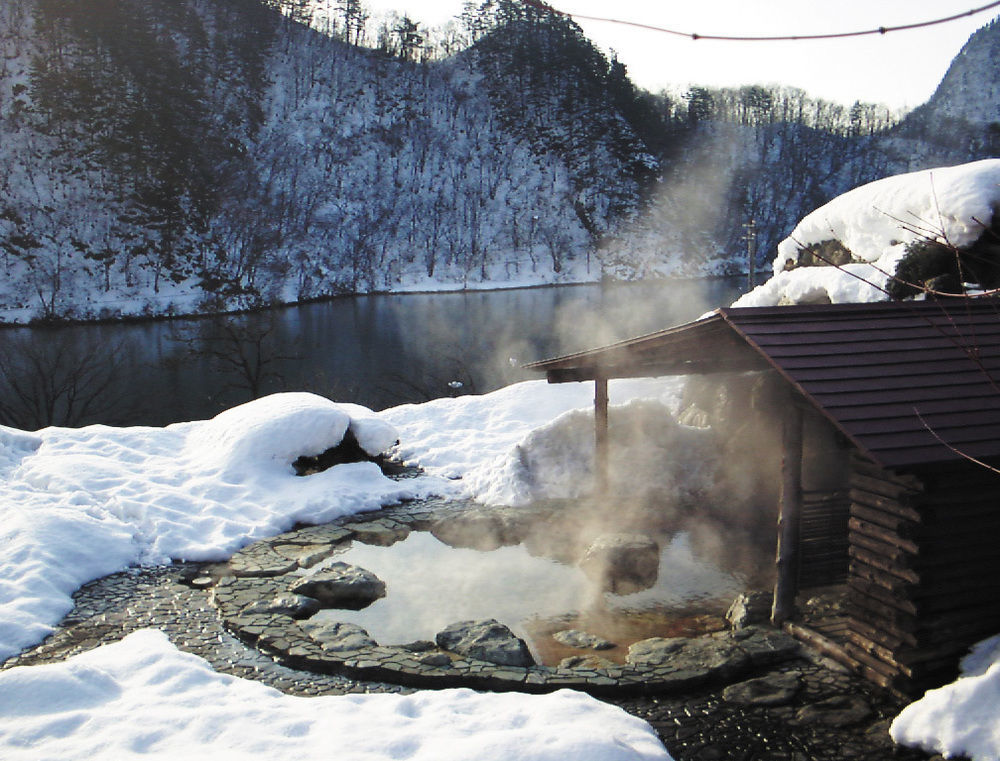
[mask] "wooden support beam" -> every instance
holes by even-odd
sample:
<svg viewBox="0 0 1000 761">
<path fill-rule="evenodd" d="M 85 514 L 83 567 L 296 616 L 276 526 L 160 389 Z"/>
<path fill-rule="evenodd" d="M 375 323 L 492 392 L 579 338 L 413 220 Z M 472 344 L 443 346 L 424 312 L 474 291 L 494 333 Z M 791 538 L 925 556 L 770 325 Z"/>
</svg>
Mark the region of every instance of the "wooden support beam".
<svg viewBox="0 0 1000 761">
<path fill-rule="evenodd" d="M 607 494 L 609 482 L 609 463 L 608 420 L 608 378 L 598 370 L 595 380 L 595 450 L 594 471 L 595 493 L 599 495 Z"/>
<path fill-rule="evenodd" d="M 803 498 L 802 479 L 803 437 L 803 414 L 801 409 L 793 400 L 783 422 L 782 473 L 776 558 L 777 576 L 774 591 L 771 620 L 774 625 L 780 627 L 794 614 L 795 598 L 798 591 L 798 577 L 800 549 L 800 530 Z"/>
</svg>

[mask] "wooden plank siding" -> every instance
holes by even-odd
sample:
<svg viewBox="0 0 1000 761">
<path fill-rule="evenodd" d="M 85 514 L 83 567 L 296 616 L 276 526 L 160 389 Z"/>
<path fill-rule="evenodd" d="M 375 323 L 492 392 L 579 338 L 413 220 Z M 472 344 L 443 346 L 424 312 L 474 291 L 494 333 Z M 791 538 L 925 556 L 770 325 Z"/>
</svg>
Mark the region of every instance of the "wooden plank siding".
<svg viewBox="0 0 1000 761">
<path fill-rule="evenodd" d="M 971 644 L 1000 630 L 1000 507 L 996 493 L 1000 477 L 982 468 L 942 468 L 919 479 L 886 470 L 857 456 L 852 463 L 849 530 L 848 631 L 844 650 L 880 684 L 912 694 L 955 678 L 959 659 Z"/>
</svg>

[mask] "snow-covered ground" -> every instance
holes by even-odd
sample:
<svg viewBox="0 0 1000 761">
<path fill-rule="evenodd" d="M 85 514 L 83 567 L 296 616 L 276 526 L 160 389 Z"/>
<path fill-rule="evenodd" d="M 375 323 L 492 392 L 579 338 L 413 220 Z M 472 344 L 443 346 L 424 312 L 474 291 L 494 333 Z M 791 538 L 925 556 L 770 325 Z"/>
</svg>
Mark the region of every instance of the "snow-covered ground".
<svg viewBox="0 0 1000 761">
<path fill-rule="evenodd" d="M 315 523 L 430 494 L 464 494 L 498 502 L 530 491 L 530 470 L 506 488 L 490 473 L 509 472 L 524 454 L 517 445 L 536 429 L 558 424 L 567 411 L 593 404 L 589 383 L 554 387 L 535 380 L 483 396 L 441 400 L 380 413 L 304 393 L 277 394 L 225 411 L 212 419 L 154 428 L 48 428 L 32 433 L 0 427 L 0 547 L 0 659 L 40 641 L 71 608 L 71 594 L 86 581 L 141 563 L 163 563 L 171 559 L 220 560 L 256 538 L 281 532 L 298 522 Z M 215 674 L 199 659 L 177 652 L 161 637 L 147 633 L 54 666 L 22 667 L 0 674 L 0 758 L 118 758 L 127 750 L 148 750 L 165 757 L 214 756 L 231 746 L 240 758 L 319 758 L 334 734 L 353 759 L 433 758 L 438 759 L 669 759 L 648 726 L 585 696 L 567 693 L 544 697 L 478 695 L 464 690 L 402 698 L 386 696 L 306 700 L 285 697 L 262 686 Z M 300 455 L 315 455 L 339 443 L 349 427 L 365 450 L 378 454 L 400 443 L 397 454 L 426 465 L 429 475 L 400 482 L 387 479 L 373 463 L 346 464 L 300 479 L 291 464 Z M 633 381 L 611 384 L 614 402 L 636 396 L 669 398 L 676 385 L 669 381 Z M 143 716 L 142 721 L 123 722 L 121 716 Z M 586 468 L 577 463 L 575 474 L 582 480 Z"/>
<path fill-rule="evenodd" d="M 395 759 L 414 761 L 565 761 L 670 761 L 650 726 L 622 710 L 568 689 L 548 695 L 482 694 L 467 690 L 428 691 L 409 695 L 376 695 L 309 698 L 290 696 L 259 683 L 216 673 L 201 658 L 178 651 L 160 631 L 142 630 L 122 640 L 56 664 L 16 668 L 0 673 L 0 756 L 7 761 L 87 761 L 130 758 L 295 761 L 336 758 L 364 761 Z"/>
<path fill-rule="evenodd" d="M 923 698 L 905 708 L 892 724 L 891 735 L 897 743 L 918 747 L 947 757 L 963 756 L 978 761 L 994 761 L 1000 758 L 1000 634 L 977 644 L 961 664 L 962 676 L 953 683 L 926 693 Z"/>
</svg>

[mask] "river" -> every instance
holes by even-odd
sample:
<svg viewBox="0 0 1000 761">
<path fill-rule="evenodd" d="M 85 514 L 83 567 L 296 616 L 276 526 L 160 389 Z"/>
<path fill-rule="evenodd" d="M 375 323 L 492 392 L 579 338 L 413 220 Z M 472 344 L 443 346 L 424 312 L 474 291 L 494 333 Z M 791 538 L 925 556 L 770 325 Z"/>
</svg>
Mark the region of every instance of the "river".
<svg viewBox="0 0 1000 761">
<path fill-rule="evenodd" d="M 741 292 L 742 278 L 581 285 L 479 292 L 355 296 L 237 316 L 48 328 L 16 328 L 0 331 L 0 381 L 8 412 L 0 422 L 30 429 L 52 422 L 76 425 L 98 422 L 120 425 L 155 425 L 210 417 L 221 410 L 260 394 L 284 390 L 310 390 L 340 401 L 356 402 L 377 409 L 449 395 L 487 392 L 507 384 L 538 376 L 520 369 L 522 363 L 593 347 L 686 322 L 715 307 L 728 304 Z M 27 404 L 9 385 L 17 377 L 26 396 L 43 395 L 50 411 L 14 414 Z M 52 381 L 66 375 L 65 387 L 73 388 L 73 375 L 79 376 L 74 407 L 68 408 Z"/>
</svg>

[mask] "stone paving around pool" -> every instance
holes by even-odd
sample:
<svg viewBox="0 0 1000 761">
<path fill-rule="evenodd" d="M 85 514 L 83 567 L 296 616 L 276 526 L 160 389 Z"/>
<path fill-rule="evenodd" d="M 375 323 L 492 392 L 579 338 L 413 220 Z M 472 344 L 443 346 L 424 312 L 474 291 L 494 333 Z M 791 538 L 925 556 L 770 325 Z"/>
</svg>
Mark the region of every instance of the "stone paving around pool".
<svg viewBox="0 0 1000 761">
<path fill-rule="evenodd" d="M 695 638 L 652 638 L 633 644 L 625 664 L 601 663 L 596 652 L 589 658 L 583 654 L 566 665 L 547 667 L 504 657 L 472 657 L 458 649 L 444 649 L 440 633 L 436 642 L 418 640 L 406 645 L 379 646 L 362 628 L 349 624 L 312 625 L 309 618 L 321 603 L 314 598 L 295 593 L 306 586 L 297 571 L 315 566 L 352 540 L 386 546 L 405 537 L 412 529 L 427 529 L 430 523 L 466 519 L 474 510 L 453 504 L 443 518 L 440 510 L 426 511 L 402 508 L 301 529 L 256 542 L 234 555 L 229 563 L 215 568 L 212 575 L 193 580 L 197 584 L 213 587 L 213 600 L 230 632 L 287 665 L 305 670 L 418 687 L 471 687 L 480 689 L 540 692 L 569 687 L 594 694 L 675 693 L 709 685 L 729 683 L 770 668 L 799 654 L 800 644 L 787 634 L 767 627 L 752 627 Z M 362 569 L 350 569 L 359 583 L 374 586 Z M 495 621 L 483 621 L 479 625 L 505 629 Z M 338 607 L 354 608 L 348 602 Z"/>
<path fill-rule="evenodd" d="M 767 670 L 764 675 L 727 684 L 708 685 L 674 694 L 611 695 L 603 698 L 650 722 L 676 761 L 888 761 L 943 761 L 920 751 L 895 747 L 887 733 L 888 722 L 903 708 L 904 702 L 806 651 L 799 656 Z M 132 569 L 90 582 L 74 595 L 75 607 L 45 642 L 5 662 L 0 669 L 54 662 L 117 640 L 140 628 L 162 629 L 177 647 L 206 659 L 217 671 L 264 683 L 289 694 L 308 696 L 385 692 L 410 692 L 414 688 L 287 667 L 228 633 L 218 609 L 211 601 L 211 584 L 222 576 L 220 566 L 176 565 Z M 379 527 L 363 522 L 367 530 L 382 531 Z"/>
</svg>

